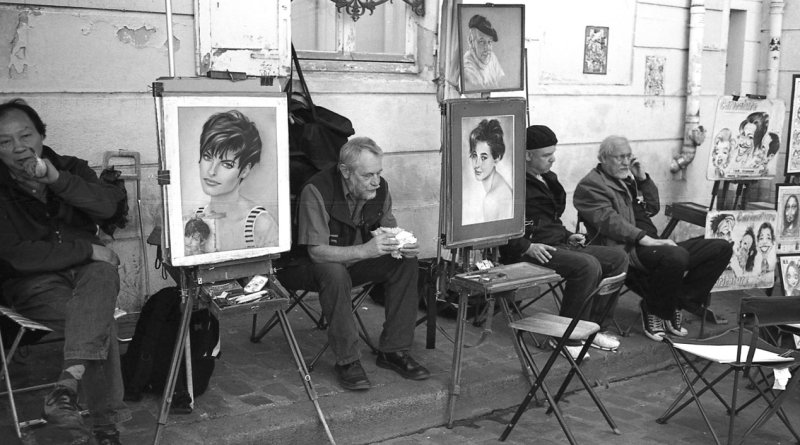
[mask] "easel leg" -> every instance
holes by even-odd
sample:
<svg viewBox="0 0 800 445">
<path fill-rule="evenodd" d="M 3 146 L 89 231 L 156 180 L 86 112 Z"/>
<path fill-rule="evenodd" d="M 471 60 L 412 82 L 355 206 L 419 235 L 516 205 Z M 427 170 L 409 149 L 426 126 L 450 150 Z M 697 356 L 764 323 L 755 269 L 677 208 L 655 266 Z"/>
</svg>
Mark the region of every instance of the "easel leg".
<svg viewBox="0 0 800 445">
<path fill-rule="evenodd" d="M 464 327 L 466 323 L 466 317 L 468 301 L 468 296 L 466 292 L 459 292 L 459 303 L 457 319 L 456 334 L 454 345 L 453 359 L 451 367 L 450 390 L 447 412 L 447 428 L 451 429 L 453 426 L 455 404 L 456 400 L 460 393 L 461 355 L 462 355 L 464 338 Z"/>
<path fill-rule="evenodd" d="M 308 396 L 314 405 L 318 416 L 322 424 L 328 439 L 331 444 L 335 445 L 335 442 L 318 401 L 318 397 L 312 383 L 310 374 L 304 362 L 300 348 L 293 333 L 291 326 L 283 310 L 279 310 L 274 311 L 278 318 L 285 338 L 289 346 L 296 364 Z"/>
<path fill-rule="evenodd" d="M 162 401 L 153 442 L 153 445 L 157 445 L 161 439 L 161 435 L 166 424 L 179 371 L 179 364 L 185 348 L 191 314 L 194 304 L 196 287 L 188 288 L 188 281 L 186 277 L 186 271 L 182 270 L 180 279 L 181 283 L 181 289 L 185 294 L 181 322 L 172 356 L 170 369 L 162 398 Z"/>
</svg>

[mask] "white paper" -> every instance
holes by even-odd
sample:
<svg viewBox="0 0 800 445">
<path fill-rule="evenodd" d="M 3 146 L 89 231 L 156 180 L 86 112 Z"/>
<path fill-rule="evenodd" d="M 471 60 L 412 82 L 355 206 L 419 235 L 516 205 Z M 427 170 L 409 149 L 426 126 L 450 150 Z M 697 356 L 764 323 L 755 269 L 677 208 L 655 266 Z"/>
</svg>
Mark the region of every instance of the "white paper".
<svg viewBox="0 0 800 445">
<path fill-rule="evenodd" d="M 791 377 L 791 374 L 788 368 L 773 368 L 774 376 L 774 380 L 773 389 L 778 390 L 785 390 L 786 385 Z"/>
<path fill-rule="evenodd" d="M 736 355 L 737 345 L 706 345 L 686 344 L 674 343 L 675 347 L 703 358 L 720 363 L 729 363 L 736 362 Z M 754 355 L 753 363 L 777 363 L 790 362 L 794 360 L 792 357 L 784 357 L 769 351 L 757 348 Z M 745 361 L 749 350 L 749 346 L 743 345 L 741 349 L 741 357 L 739 361 Z"/>
</svg>

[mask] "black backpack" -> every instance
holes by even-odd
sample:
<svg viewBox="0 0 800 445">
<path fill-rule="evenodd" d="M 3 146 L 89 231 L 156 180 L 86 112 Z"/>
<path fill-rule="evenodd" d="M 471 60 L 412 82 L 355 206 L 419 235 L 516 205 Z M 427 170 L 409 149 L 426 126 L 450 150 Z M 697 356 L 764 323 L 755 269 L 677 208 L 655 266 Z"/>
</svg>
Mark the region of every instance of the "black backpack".
<svg viewBox="0 0 800 445">
<path fill-rule="evenodd" d="M 150 297 L 143 307 L 135 328 L 134 334 L 125 354 L 121 358 L 121 363 L 125 392 L 124 401 L 140 401 L 144 392 L 162 393 L 166 385 L 169 369 L 181 318 L 179 289 L 175 287 L 166 287 Z M 219 323 L 216 317 L 206 309 L 193 311 L 190 321 L 190 331 L 193 391 L 195 397 L 204 393 L 208 386 L 219 351 Z M 172 405 L 174 410 L 180 412 L 190 412 L 184 360 L 180 360 L 181 366 L 173 397 Z"/>
</svg>

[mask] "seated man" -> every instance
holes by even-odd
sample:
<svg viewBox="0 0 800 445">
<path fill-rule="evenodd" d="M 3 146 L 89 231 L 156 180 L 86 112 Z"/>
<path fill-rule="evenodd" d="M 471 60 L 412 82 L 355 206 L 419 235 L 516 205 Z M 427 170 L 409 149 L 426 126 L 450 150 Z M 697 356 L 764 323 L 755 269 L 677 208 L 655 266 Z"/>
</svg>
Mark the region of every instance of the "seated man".
<svg viewBox="0 0 800 445">
<path fill-rule="evenodd" d="M 553 269 L 566 280 L 560 315 L 567 317 L 582 316 L 579 312 L 583 303 L 604 277 L 617 275 L 627 270 L 627 256 L 623 250 L 615 247 L 585 246 L 585 236 L 578 233 L 572 233 L 564 227 L 560 219 L 566 207 L 566 193 L 551 168 L 555 160 L 557 137 L 549 127 L 535 124 L 527 129 L 526 154 L 526 192 L 525 233 L 523 237 L 510 240 L 507 246 L 500 247 L 503 263 L 526 261 Z M 619 345 L 619 340 L 604 331 L 596 336 L 592 346 L 607 350 L 616 350 Z M 573 344 L 568 343 L 568 349 L 574 357 L 579 353 L 581 344 L 579 340 Z M 602 324 L 601 314 L 582 314 L 585 318 Z"/>
<path fill-rule="evenodd" d="M 395 371 L 407 379 L 422 380 L 429 377 L 429 372 L 408 354 L 413 340 L 418 301 L 417 284 L 418 267 L 417 262 L 418 247 L 416 243 L 400 246 L 394 235 L 375 229 L 396 227 L 388 185 L 381 177 L 383 152 L 372 139 L 361 137 L 350 139 L 341 149 L 339 164 L 314 175 L 302 189 L 297 214 L 297 240 L 286 259 L 288 266 L 278 270 L 277 277 L 285 285 L 291 288 L 317 291 L 324 315 L 329 322 L 328 337 L 336 358 L 335 368 L 341 387 L 350 390 L 368 389 L 371 385 L 360 362 L 359 338 L 351 307 L 351 287 L 370 281 L 385 284 L 385 320 L 378 347 L 377 366 Z"/>
<path fill-rule="evenodd" d="M 65 439 L 65 443 L 86 438 L 87 431 L 78 409 L 78 387 L 91 414 L 94 437 L 102 444 L 119 444 L 119 436 L 115 424 L 130 419 L 130 413 L 123 402 L 123 387 L 113 314 L 119 289 L 118 257 L 112 250 L 102 245 L 96 235 L 99 223 L 112 217 L 121 201 L 126 199 L 125 192 L 116 186 L 102 182 L 84 160 L 58 154 L 43 144 L 45 125 L 35 110 L 20 99 L 0 104 L 0 243 L 0 259 L 12 267 L 11 276 L 5 277 L 2 292 L 6 303 L 23 315 L 65 334 L 63 370 L 54 389 L 46 396 L 43 416 L 50 423 L 60 425 L 75 437 Z"/>
<path fill-rule="evenodd" d="M 687 336 L 687 331 L 682 325 L 682 309 L 693 310 L 704 303 L 713 286 L 728 264 L 732 254 L 731 244 L 723 239 L 710 240 L 695 238 L 676 243 L 670 239 L 659 239 L 651 218 L 660 208 L 658 189 L 639 160 L 633 157 L 628 139 L 620 136 L 609 136 L 601 143 L 598 156 L 600 163 L 579 182 L 574 194 L 574 204 L 581 218 L 586 221 L 589 234 L 596 244 L 625 247 L 634 273 L 645 273 L 649 291 L 644 293 L 641 306 L 644 332 L 653 341 L 662 341 L 667 332 L 679 336 Z"/>
</svg>

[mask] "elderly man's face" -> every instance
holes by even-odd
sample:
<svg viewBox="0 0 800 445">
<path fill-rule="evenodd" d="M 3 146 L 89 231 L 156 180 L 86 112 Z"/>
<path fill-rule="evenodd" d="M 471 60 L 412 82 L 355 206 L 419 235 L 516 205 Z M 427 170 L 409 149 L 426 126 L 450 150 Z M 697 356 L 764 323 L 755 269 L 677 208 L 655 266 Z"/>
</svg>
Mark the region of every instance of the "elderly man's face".
<svg viewBox="0 0 800 445">
<path fill-rule="evenodd" d="M 359 200 L 367 200 L 375 198 L 378 189 L 380 185 L 380 179 L 382 171 L 382 157 L 367 151 L 363 151 L 356 162 L 351 167 L 340 165 L 340 170 L 345 180 L 349 191 L 353 197 Z"/>
<path fill-rule="evenodd" d="M 616 143 L 611 151 L 603 155 L 600 160 L 602 168 L 608 175 L 618 179 L 626 179 L 630 174 L 630 163 L 632 156 L 632 151 L 630 145 L 625 140 L 621 140 Z"/>
<path fill-rule="evenodd" d="M 0 120 L 0 159 L 11 171 L 24 172 L 24 162 L 35 155 L 40 156 L 42 152 L 43 144 L 43 138 L 36 129 L 31 119 L 23 111 L 12 109 L 5 114 Z"/>
<path fill-rule="evenodd" d="M 492 52 L 492 47 L 494 42 L 492 37 L 482 32 L 475 28 L 470 28 L 469 35 L 469 41 L 471 50 L 480 61 L 484 63 L 488 62 Z"/>
</svg>

